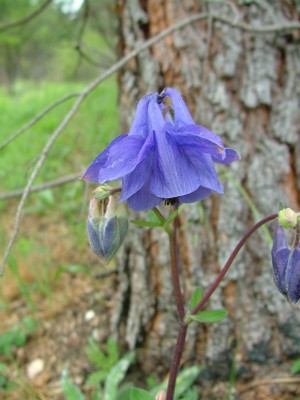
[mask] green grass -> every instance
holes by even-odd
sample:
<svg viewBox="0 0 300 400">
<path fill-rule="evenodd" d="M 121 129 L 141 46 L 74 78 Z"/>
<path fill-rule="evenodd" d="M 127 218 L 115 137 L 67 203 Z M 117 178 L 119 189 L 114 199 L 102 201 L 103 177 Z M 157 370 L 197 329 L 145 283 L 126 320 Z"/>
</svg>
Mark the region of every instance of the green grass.
<svg viewBox="0 0 300 400">
<path fill-rule="evenodd" d="M 73 247 L 78 254 L 78 263 L 81 264 L 80 253 L 85 254 L 89 251 L 87 242 L 85 226 L 85 214 L 89 205 L 85 203 L 83 219 L 79 220 L 83 203 L 84 191 L 84 184 L 78 180 L 73 183 L 30 195 L 25 205 L 24 215 L 34 216 L 31 224 L 36 224 L 30 232 L 23 228 L 9 259 L 9 267 L 25 302 L 32 309 L 36 308 L 32 299 L 31 292 L 40 292 L 50 299 L 53 279 L 49 274 L 49 264 L 52 276 L 56 267 L 67 271 L 67 264 L 55 265 L 54 271 L 49 260 L 48 231 L 57 225 L 57 234 L 67 228 L 66 248 Z M 89 164 L 113 138 L 119 134 L 117 102 L 117 84 L 115 79 L 109 79 L 101 84 L 85 101 L 49 152 L 48 157 L 35 183 L 40 183 L 69 174 L 83 172 Z M 36 124 L 0 151 L 0 193 L 24 187 L 35 163 L 49 137 L 60 123 L 76 99 L 74 98 L 59 106 L 46 115 Z M 17 82 L 13 95 L 4 89 L 0 89 L 0 145 L 43 109 L 67 94 L 79 92 L 85 85 L 81 83 Z M 12 213 L 7 217 L 7 212 L 14 210 L 16 203 L 9 200 L 0 202 L 1 219 L 0 230 L 0 252 L 1 256 L 8 241 L 10 230 L 6 228 L 12 225 Z M 22 270 L 30 269 L 36 280 L 30 283 L 23 281 Z M 5 281 L 5 276 L 0 285 L 0 293 Z M 46 218 L 46 222 L 42 222 L 42 218 Z M 5 306 L 0 304 L 0 309 Z"/>
<path fill-rule="evenodd" d="M 114 78 L 106 81 L 95 90 L 85 101 L 73 119 L 62 133 L 52 149 L 44 165 L 36 182 L 41 182 L 67 174 L 82 171 L 110 140 L 120 133 L 118 127 L 118 117 L 116 105 L 117 93 L 117 86 Z M 31 171 L 42 149 L 52 133 L 57 127 L 76 99 L 71 99 L 54 109 L 35 125 L 2 150 L 0 150 L 0 169 L 1 191 L 24 187 Z M 10 94 L 4 89 L 0 89 L 0 144 L 42 110 L 58 99 L 68 94 L 80 91 L 84 86 L 79 83 L 55 83 L 45 82 L 36 84 L 32 82 L 18 82 L 14 94 Z"/>
</svg>

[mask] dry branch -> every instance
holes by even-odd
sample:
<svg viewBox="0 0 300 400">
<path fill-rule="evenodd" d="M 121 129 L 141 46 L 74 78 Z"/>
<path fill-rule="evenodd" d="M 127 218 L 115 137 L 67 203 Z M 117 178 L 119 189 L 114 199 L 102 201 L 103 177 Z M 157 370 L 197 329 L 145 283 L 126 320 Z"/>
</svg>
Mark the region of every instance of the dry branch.
<svg viewBox="0 0 300 400">
<path fill-rule="evenodd" d="M 77 174 L 73 174 L 61 177 L 54 180 L 49 181 L 42 184 L 31 187 L 31 188 L 28 193 L 32 193 L 41 191 L 62 185 L 74 182 L 81 177 L 82 174 L 78 173 Z M 8 192 L 4 193 L 0 193 L 0 200 L 5 200 L 13 198 L 22 196 L 24 192 L 24 189 L 18 189 Z"/>
<path fill-rule="evenodd" d="M 23 25 L 29 22 L 36 17 L 48 6 L 52 3 L 52 0 L 46 0 L 43 4 L 30 14 L 29 14 L 22 18 L 18 20 L 2 25 L 0 25 L 0 32 L 3 32 Z"/>
</svg>

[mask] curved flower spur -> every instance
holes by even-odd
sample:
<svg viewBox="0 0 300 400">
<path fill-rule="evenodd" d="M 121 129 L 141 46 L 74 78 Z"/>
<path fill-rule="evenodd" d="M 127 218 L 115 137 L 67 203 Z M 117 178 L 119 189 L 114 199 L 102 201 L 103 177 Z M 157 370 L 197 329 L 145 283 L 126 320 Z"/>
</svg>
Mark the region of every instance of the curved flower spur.
<svg viewBox="0 0 300 400">
<path fill-rule="evenodd" d="M 201 200 L 209 196 L 212 192 L 223 193 L 223 188 L 219 181 L 214 168 L 214 163 L 228 164 L 240 158 L 236 151 L 229 148 L 225 148 L 220 137 L 194 122 L 179 92 L 171 88 L 167 88 L 160 94 L 154 93 L 146 95 L 139 101 L 133 122 L 128 134 L 119 135 L 90 165 L 82 177 L 85 181 L 96 182 L 102 184 L 122 178 L 122 190 L 119 202 L 126 201 L 129 207 L 136 211 L 147 210 L 159 205 L 163 201 L 174 204 L 189 203 Z M 166 96 L 172 100 L 172 109 L 163 103 Z"/>
</svg>

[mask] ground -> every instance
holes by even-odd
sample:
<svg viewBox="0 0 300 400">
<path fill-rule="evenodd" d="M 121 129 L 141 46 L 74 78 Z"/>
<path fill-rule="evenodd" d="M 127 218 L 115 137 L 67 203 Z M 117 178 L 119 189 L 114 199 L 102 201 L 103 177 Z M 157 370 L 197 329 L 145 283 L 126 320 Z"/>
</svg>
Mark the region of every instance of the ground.
<svg viewBox="0 0 300 400">
<path fill-rule="evenodd" d="M 103 347 L 109 336 L 109 318 L 114 300 L 116 285 L 116 275 L 114 266 L 104 267 L 90 251 L 86 238 L 79 242 L 76 236 L 79 230 L 86 231 L 84 218 L 79 220 L 75 229 L 58 211 L 40 215 L 25 214 L 20 234 L 22 246 L 16 246 L 12 263 L 18 266 L 18 274 L 9 267 L 1 281 L 0 335 L 18 323 L 27 315 L 38 321 L 37 329 L 28 336 L 25 345 L 13 348 L 13 358 L 0 354 L 0 361 L 8 366 L 6 376 L 16 385 L 13 390 L 0 391 L 0 398 L 11 400 L 63 400 L 62 383 L 62 371 L 67 369 L 72 381 L 81 387 L 93 368 L 87 357 L 86 350 L 89 337 L 93 338 Z M 274 384 L 274 377 L 283 375 L 278 371 L 270 371 L 270 377 L 258 377 L 255 382 L 237 382 L 231 392 L 229 382 L 213 384 L 202 379 L 201 383 L 203 399 L 276 400 L 290 400 L 300 398 L 299 379 L 287 376 L 285 381 Z M 8 232 L 12 220 L 14 207 L 7 207 L 4 225 Z M 130 372 L 132 380 L 139 381 L 138 366 Z M 35 251 L 30 252 L 33 241 Z M 27 295 L 23 285 L 29 289 Z"/>
</svg>

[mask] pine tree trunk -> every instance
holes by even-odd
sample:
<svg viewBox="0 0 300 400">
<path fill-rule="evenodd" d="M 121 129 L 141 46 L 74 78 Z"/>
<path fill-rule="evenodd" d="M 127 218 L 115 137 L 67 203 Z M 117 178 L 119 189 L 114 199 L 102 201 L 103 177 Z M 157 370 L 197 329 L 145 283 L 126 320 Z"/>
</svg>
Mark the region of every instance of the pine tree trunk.
<svg viewBox="0 0 300 400">
<path fill-rule="evenodd" d="M 212 196 L 200 204 L 188 205 L 181 217 L 180 247 L 184 295 L 187 300 L 198 285 L 206 291 L 244 231 L 257 220 L 257 213 L 264 216 L 277 212 L 279 200 L 296 209 L 300 209 L 300 149 L 299 130 L 300 60 L 299 31 L 287 31 L 264 34 L 247 32 L 216 21 L 204 20 L 177 31 L 150 49 L 143 52 L 127 65 L 120 75 L 120 109 L 124 133 L 132 120 L 136 104 L 140 97 L 151 91 L 157 92 L 168 86 L 174 87 L 182 93 L 196 122 L 207 127 L 221 136 L 225 145 L 239 151 L 242 160 L 220 170 L 226 193 L 221 196 Z M 209 303 L 210 308 L 226 308 L 230 313 L 226 321 L 215 325 L 192 326 L 189 330 L 182 364 L 196 363 L 205 366 L 201 381 L 206 398 L 225 398 L 222 382 L 228 382 L 234 368 L 237 387 L 253 380 L 288 375 L 292 359 L 298 356 L 300 337 L 300 312 L 292 308 L 278 292 L 273 283 L 270 254 L 272 227 L 271 223 L 269 233 L 262 230 L 254 235 Z M 124 250 L 119 259 L 118 299 L 111 322 L 113 331 L 131 348 L 140 347 L 141 370 L 147 375 L 156 373 L 161 379 L 170 366 L 178 326 L 170 279 L 168 240 L 163 232 L 131 226 Z M 123 56 L 143 42 L 172 24 L 193 14 L 210 10 L 221 15 L 257 26 L 276 24 L 297 20 L 296 2 L 268 1 L 255 2 L 247 1 L 237 7 L 228 2 L 212 2 L 208 9 L 207 2 L 168 0 L 121 0 L 120 5 L 120 51 Z M 280 398 L 280 392 L 293 396 L 294 386 L 269 385 L 257 388 L 256 398 Z"/>
</svg>

